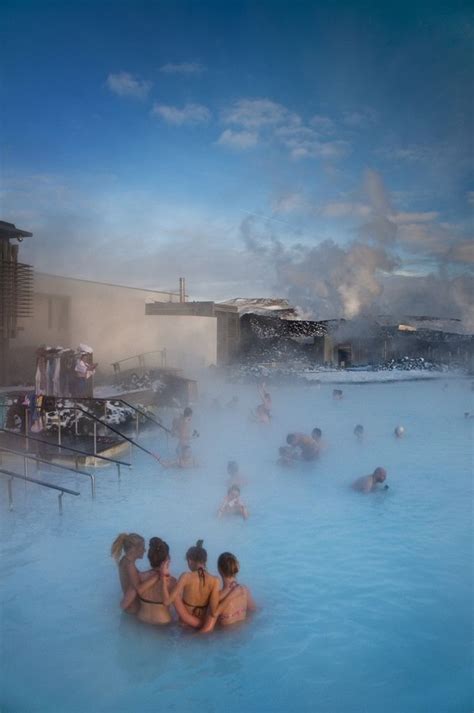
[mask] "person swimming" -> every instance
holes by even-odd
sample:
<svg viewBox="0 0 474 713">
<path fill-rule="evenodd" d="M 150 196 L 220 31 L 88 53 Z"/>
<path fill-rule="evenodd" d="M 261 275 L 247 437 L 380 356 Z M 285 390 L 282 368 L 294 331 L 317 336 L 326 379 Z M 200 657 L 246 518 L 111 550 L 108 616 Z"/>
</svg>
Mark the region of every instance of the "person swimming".
<svg viewBox="0 0 474 713">
<path fill-rule="evenodd" d="M 256 607 L 255 603 L 248 587 L 242 585 L 237 582 L 237 577 L 240 567 L 238 560 L 232 553 L 224 552 L 219 556 L 217 564 L 219 573 L 222 579 L 222 588 L 219 593 L 220 602 L 214 614 L 209 614 L 204 625 L 201 630 L 202 633 L 208 633 L 212 631 L 217 623 L 222 626 L 229 626 L 245 620 L 249 612 L 255 611 Z"/>
<path fill-rule="evenodd" d="M 353 432 L 356 437 L 359 441 L 363 440 L 364 434 L 364 428 L 361 424 L 357 424 L 355 427 Z"/>
<path fill-rule="evenodd" d="M 334 400 L 341 400 L 343 397 L 343 391 L 340 389 L 333 389 L 332 395 Z"/>
<path fill-rule="evenodd" d="M 163 585 L 163 579 L 167 579 L 168 587 L 175 587 L 176 579 L 169 574 L 170 557 L 168 544 L 159 537 L 154 537 L 149 540 L 148 558 L 152 569 L 145 574 L 149 576 L 135 588 L 130 588 L 123 599 L 126 606 L 138 599 L 139 606 L 137 615 L 139 619 L 145 623 L 154 624 L 165 624 L 170 623 L 172 619 L 169 607 L 164 604 Z"/>
<path fill-rule="evenodd" d="M 261 403 L 256 407 L 254 412 L 251 412 L 252 419 L 260 423 L 267 423 L 267 424 L 271 422 L 271 417 L 272 399 L 270 394 L 266 391 L 264 382 L 258 388 L 259 394 L 261 399 Z"/>
<path fill-rule="evenodd" d="M 228 461 L 227 468 L 227 473 L 229 477 L 227 481 L 227 486 L 230 487 L 234 485 L 238 486 L 240 488 L 247 484 L 247 480 L 242 476 L 240 472 L 238 463 L 235 461 Z"/>
<path fill-rule="evenodd" d="M 403 437 L 405 432 L 405 428 L 403 426 L 399 425 L 397 426 L 396 426 L 394 430 L 394 434 L 396 438 L 401 438 Z"/>
<path fill-rule="evenodd" d="M 314 440 L 317 446 L 318 450 L 318 454 L 327 449 L 327 445 L 326 441 L 322 438 L 322 430 L 316 427 L 312 430 L 311 435 L 312 439 Z"/>
<path fill-rule="evenodd" d="M 224 499 L 218 511 L 218 516 L 219 518 L 225 515 L 239 515 L 244 519 L 248 519 L 248 511 L 245 505 L 240 501 L 240 488 L 236 485 L 232 485 L 228 490 L 227 495 Z"/>
<path fill-rule="evenodd" d="M 203 540 L 198 540 L 195 546 L 190 547 L 186 553 L 186 558 L 190 572 L 182 573 L 175 587 L 169 590 L 166 577 L 163 581 L 163 603 L 167 606 L 173 603 L 180 619 L 184 623 L 194 628 L 200 628 L 208 611 L 212 614 L 216 611 L 219 601 L 219 581 L 217 577 L 208 573 L 206 569 L 207 553 L 203 546 Z"/>
<path fill-rule="evenodd" d="M 351 486 L 353 490 L 366 493 L 374 491 L 378 485 L 384 483 L 387 474 L 385 469 L 381 467 L 377 467 L 372 474 L 358 478 Z M 389 485 L 385 485 L 383 489 L 388 489 Z"/>
<path fill-rule="evenodd" d="M 291 433 L 287 435 L 287 444 L 293 448 L 299 448 L 299 458 L 305 461 L 311 461 L 316 459 L 319 454 L 319 448 L 317 443 L 311 436 L 301 433 Z"/>
<path fill-rule="evenodd" d="M 122 591 L 125 596 L 130 588 L 137 589 L 145 574 L 139 572 L 135 564 L 137 559 L 143 558 L 145 551 L 145 541 L 143 537 L 136 533 L 120 533 L 111 545 L 111 555 L 118 564 L 119 576 Z M 132 599 L 128 604 L 124 606 L 124 597 L 121 602 L 121 606 L 127 613 L 136 614 L 139 608 L 138 603 Z"/>
<path fill-rule="evenodd" d="M 289 467 L 293 466 L 298 459 L 299 459 L 299 455 L 297 449 L 288 445 L 286 446 L 281 446 L 279 449 L 279 457 L 276 463 L 281 466 Z"/>
</svg>

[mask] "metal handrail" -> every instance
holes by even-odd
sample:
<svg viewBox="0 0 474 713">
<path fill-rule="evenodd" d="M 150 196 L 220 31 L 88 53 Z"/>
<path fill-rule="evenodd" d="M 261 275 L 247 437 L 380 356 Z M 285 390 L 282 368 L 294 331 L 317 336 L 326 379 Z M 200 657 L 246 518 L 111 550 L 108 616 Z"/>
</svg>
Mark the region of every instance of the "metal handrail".
<svg viewBox="0 0 474 713">
<path fill-rule="evenodd" d="M 51 445 L 60 449 L 67 450 L 83 456 L 97 458 L 116 464 L 118 469 L 118 473 L 120 476 L 120 466 L 122 465 L 131 468 L 132 464 L 130 463 L 107 457 L 97 454 L 90 453 L 68 446 L 60 445 L 56 443 L 42 439 L 36 438 L 29 435 L 27 436 L 4 428 L 0 428 L 0 432 L 4 432 L 14 436 L 23 438 L 48 445 Z"/>
<path fill-rule="evenodd" d="M 128 407 L 131 408 L 135 411 L 149 420 L 163 430 L 170 434 L 173 432 L 169 429 L 159 422 L 151 417 L 145 412 L 121 398 L 113 400 L 119 401 Z M 112 400 L 111 398 L 106 400 Z"/>
<path fill-rule="evenodd" d="M 91 481 L 91 485 L 92 497 L 95 498 L 95 476 L 85 471 L 58 464 L 46 459 L 40 458 L 31 454 L 5 447 L 0 444 L 0 451 L 2 451 L 18 455 L 24 458 L 25 470 L 27 466 L 26 459 L 32 460 L 38 463 L 44 463 L 54 467 L 74 473 L 79 475 L 83 475 L 89 477 Z M 25 471 L 25 476 L 28 474 Z"/>
<path fill-rule="evenodd" d="M 31 478 L 27 476 L 23 476 L 5 469 L 0 469 L 0 474 L 9 477 L 8 485 L 9 505 L 10 512 L 13 508 L 13 502 L 12 481 L 14 478 L 40 485 L 52 489 L 61 491 L 58 497 L 59 512 L 62 514 L 62 498 L 65 493 L 77 496 L 79 496 L 80 492 L 58 486 L 36 479 Z"/>
<path fill-rule="evenodd" d="M 140 449 L 144 452 L 158 460 L 160 459 L 156 455 L 127 436 L 126 436 L 117 429 L 115 429 L 94 415 L 90 413 L 78 406 L 76 406 L 79 410 L 92 419 L 96 422 L 102 425 L 107 427 L 115 433 L 120 436 L 133 445 L 134 445 Z"/>
</svg>

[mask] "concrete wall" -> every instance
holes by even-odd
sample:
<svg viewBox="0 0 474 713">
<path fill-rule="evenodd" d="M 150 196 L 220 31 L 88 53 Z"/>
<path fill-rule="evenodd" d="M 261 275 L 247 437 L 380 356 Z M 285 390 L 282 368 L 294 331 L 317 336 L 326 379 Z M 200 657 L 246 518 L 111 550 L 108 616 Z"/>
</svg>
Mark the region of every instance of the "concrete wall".
<svg viewBox="0 0 474 713">
<path fill-rule="evenodd" d="M 216 362 L 216 319 L 208 317 L 191 317 L 145 316 L 145 305 L 147 301 L 178 302 L 178 294 L 137 289 L 120 286 L 36 273 L 34 292 L 34 317 L 22 320 L 22 329 L 10 345 L 17 378 L 32 378 L 34 371 L 34 351 L 41 343 L 53 346 L 75 347 L 81 342 L 93 347 L 95 361 L 99 362 L 98 376 L 113 373 L 112 363 L 125 358 L 149 351 L 167 349 L 167 366 L 186 368 L 191 364 L 201 367 Z M 145 362 L 148 366 L 159 365 L 160 355 L 149 355 Z M 122 368 L 135 367 L 138 362 L 131 361 L 124 364 Z"/>
</svg>

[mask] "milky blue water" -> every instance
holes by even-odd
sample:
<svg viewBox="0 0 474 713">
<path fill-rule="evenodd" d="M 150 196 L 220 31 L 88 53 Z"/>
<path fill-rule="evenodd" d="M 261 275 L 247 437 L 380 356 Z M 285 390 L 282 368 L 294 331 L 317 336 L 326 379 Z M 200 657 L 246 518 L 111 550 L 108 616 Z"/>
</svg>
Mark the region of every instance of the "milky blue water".
<svg viewBox="0 0 474 713">
<path fill-rule="evenodd" d="M 345 386 L 342 402 L 331 400 L 332 387 L 272 388 L 275 418 L 270 428 L 247 422 L 247 411 L 259 401 L 252 388 L 222 386 L 223 400 L 238 392 L 241 401 L 236 413 L 210 411 L 206 404 L 221 391 L 216 383 L 195 410 L 200 437 L 194 447 L 203 464 L 196 472 L 163 471 L 143 453 L 134 453 L 134 469 L 118 482 L 115 468 L 98 472 L 97 499 L 92 501 L 86 479 L 41 472 L 41 476 L 82 491 L 81 498 L 64 497 L 64 515 L 59 517 L 55 494 L 32 485 L 14 484 L 14 512 L 8 512 L 5 483 L 0 482 L 1 545 L 0 580 L 1 648 L 1 711 L 29 712 L 152 711 L 318 711 L 325 713 L 459 713 L 472 710 L 472 424 L 462 413 L 473 410 L 470 382 L 453 379 L 445 389 L 445 381 Z M 113 538 L 123 530 L 164 537 L 170 544 L 174 574 L 185 570 L 184 552 L 197 538 L 205 538 L 211 572 L 221 551 L 232 550 L 241 560 L 241 581 L 250 587 L 260 607 L 254 618 L 235 630 L 218 631 L 208 638 L 183 631 L 180 627 L 151 628 L 120 612 L 117 570 L 108 553 Z M 315 426 L 322 428 L 329 447 L 318 463 L 287 471 L 275 466 L 275 452 L 290 430 L 310 431 Z M 241 493 L 250 510 L 250 520 L 217 520 L 215 514 L 225 491 L 227 459 L 237 459 L 250 484 Z M 367 495 L 353 493 L 347 484 L 381 465 L 388 470 L 389 491 Z M 167 439 L 144 434 L 142 443 L 167 453 Z M 365 425 L 365 442 L 357 443 L 352 432 L 356 423 Z M 392 429 L 401 422 L 406 428 L 405 439 L 395 440 Z"/>
</svg>

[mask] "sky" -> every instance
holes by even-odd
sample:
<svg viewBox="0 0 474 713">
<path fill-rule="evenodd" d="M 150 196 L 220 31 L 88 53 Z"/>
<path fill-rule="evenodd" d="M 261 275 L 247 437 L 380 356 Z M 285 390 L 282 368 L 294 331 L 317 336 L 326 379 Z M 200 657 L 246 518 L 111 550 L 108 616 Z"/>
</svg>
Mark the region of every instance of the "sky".
<svg viewBox="0 0 474 713">
<path fill-rule="evenodd" d="M 22 244 L 21 257 L 38 271 L 163 290 L 177 289 L 179 276 L 184 276 L 191 299 L 273 296 L 290 298 L 305 313 L 325 318 L 396 309 L 442 312 L 474 323 L 472 308 L 472 211 L 474 203 L 472 116 L 474 17 L 468 3 L 376 2 L 183 2 L 137 1 L 16 2 L 5 0 L 0 11 L 1 52 L 1 218 L 35 234 Z"/>
</svg>

